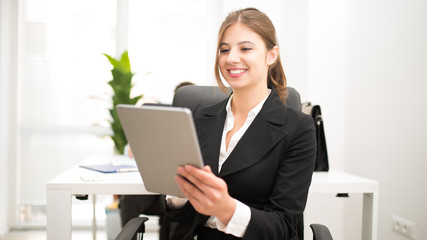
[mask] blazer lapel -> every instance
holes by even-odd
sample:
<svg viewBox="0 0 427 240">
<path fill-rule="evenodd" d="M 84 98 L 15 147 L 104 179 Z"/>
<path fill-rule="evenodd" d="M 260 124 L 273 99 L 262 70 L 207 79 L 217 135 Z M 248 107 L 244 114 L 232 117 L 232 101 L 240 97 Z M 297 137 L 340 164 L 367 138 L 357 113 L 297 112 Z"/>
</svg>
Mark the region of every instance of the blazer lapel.
<svg viewBox="0 0 427 240">
<path fill-rule="evenodd" d="M 196 127 L 197 132 L 200 146 L 202 152 L 205 165 L 209 165 L 215 175 L 218 175 L 218 164 L 222 134 L 226 115 L 225 107 L 227 103 L 228 99 L 227 99 L 215 105 L 208 107 L 203 110 L 202 114 L 195 117 Z"/>
<path fill-rule="evenodd" d="M 281 127 L 284 123 L 284 117 L 286 110 L 286 108 L 274 90 L 272 92 L 264 104 L 262 109 L 249 127 L 223 165 L 219 176 L 223 177 L 251 166 L 260 161 L 267 152 L 276 145 L 276 143 L 280 140 L 287 134 Z M 216 162 L 218 162 L 218 158 L 216 158 Z"/>
</svg>

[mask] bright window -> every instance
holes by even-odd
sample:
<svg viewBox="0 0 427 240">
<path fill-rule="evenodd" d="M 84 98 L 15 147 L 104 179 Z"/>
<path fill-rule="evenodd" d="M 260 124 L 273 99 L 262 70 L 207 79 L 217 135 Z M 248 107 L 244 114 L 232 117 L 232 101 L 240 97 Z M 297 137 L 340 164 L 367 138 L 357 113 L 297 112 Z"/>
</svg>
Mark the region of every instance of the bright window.
<svg viewBox="0 0 427 240">
<path fill-rule="evenodd" d="M 18 173 L 20 206 L 46 204 L 46 183 L 58 174 L 93 154 L 113 154 L 113 143 L 106 137 L 101 137 L 110 133 L 107 122 L 109 118 L 108 108 L 110 104 L 109 96 L 110 90 L 107 81 L 111 79 L 110 69 L 108 61 L 102 53 L 114 54 L 116 43 L 115 33 L 117 0 L 80 0 L 66 1 L 44 0 L 24 0 L 22 3 L 20 24 L 18 106 L 18 149 L 19 165 Z M 32 220 L 28 216 L 23 219 Z"/>
</svg>

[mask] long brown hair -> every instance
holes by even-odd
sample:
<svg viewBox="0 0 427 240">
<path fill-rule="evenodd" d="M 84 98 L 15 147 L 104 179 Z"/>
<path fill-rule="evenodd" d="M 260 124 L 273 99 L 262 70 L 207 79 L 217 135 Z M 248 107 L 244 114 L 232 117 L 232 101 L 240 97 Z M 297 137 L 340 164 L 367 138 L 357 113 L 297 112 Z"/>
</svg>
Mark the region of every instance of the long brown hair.
<svg viewBox="0 0 427 240">
<path fill-rule="evenodd" d="M 229 14 L 221 25 L 218 35 L 217 51 L 215 63 L 215 74 L 216 80 L 221 89 L 225 90 L 225 86 L 220 77 L 219 64 L 219 54 L 221 41 L 226 30 L 232 25 L 238 22 L 243 23 L 262 38 L 268 51 L 279 45 L 278 44 L 275 28 L 273 24 L 267 15 L 255 8 L 246 8 L 240 10 L 234 11 Z M 269 66 L 267 81 L 268 88 L 274 88 L 284 104 L 288 95 L 286 86 L 287 82 L 279 54 L 275 62 Z"/>
</svg>

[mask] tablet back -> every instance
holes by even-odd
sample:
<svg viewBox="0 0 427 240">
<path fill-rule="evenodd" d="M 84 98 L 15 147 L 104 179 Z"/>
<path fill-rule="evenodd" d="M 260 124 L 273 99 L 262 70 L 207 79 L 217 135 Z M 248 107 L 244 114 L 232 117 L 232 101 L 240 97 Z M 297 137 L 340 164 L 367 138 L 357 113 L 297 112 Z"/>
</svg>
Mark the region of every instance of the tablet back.
<svg viewBox="0 0 427 240">
<path fill-rule="evenodd" d="M 171 195 L 175 196 L 184 197 L 177 184 L 174 179 L 177 172 L 177 167 L 181 165 L 190 164 L 200 167 L 203 166 L 202 156 L 200 151 L 196 132 L 191 112 L 189 109 L 172 107 L 158 106 L 143 106 L 139 107 L 131 105 L 118 105 L 117 110 L 121 123 L 130 146 L 146 189 L 151 192 Z"/>
</svg>

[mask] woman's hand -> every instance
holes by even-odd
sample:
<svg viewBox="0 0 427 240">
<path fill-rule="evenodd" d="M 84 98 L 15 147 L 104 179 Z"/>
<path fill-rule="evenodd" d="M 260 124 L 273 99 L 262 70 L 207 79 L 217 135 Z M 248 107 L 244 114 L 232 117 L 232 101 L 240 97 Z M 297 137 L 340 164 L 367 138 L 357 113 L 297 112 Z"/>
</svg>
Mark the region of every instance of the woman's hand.
<svg viewBox="0 0 427 240">
<path fill-rule="evenodd" d="M 210 216 L 214 216 L 223 222 L 223 224 L 227 225 L 234 213 L 236 206 L 236 201 L 229 195 L 227 186 L 224 180 L 214 175 L 209 166 L 205 166 L 204 168 L 200 169 L 190 165 L 187 165 L 183 167 L 178 167 L 178 172 L 179 176 L 176 176 L 175 179 L 183 192 L 197 212 Z"/>
</svg>

